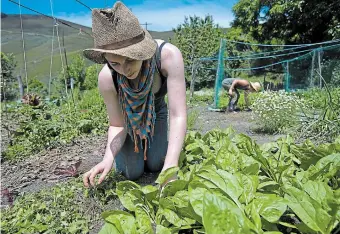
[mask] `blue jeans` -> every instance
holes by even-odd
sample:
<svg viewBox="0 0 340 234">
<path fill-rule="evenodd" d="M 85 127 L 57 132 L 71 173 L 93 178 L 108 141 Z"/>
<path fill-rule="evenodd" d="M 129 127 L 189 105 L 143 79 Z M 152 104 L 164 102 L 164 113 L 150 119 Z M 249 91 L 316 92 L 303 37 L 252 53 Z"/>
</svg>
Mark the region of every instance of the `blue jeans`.
<svg viewBox="0 0 340 234">
<path fill-rule="evenodd" d="M 235 94 L 233 96 L 229 96 L 229 100 L 228 107 L 227 106 L 228 111 L 234 111 L 236 109 L 238 101 L 239 101 L 240 95 L 239 91 L 235 88 L 234 90 Z M 228 92 L 234 80 L 237 80 L 234 78 L 227 78 L 222 81 L 222 87 Z"/>
<path fill-rule="evenodd" d="M 168 131 L 168 111 L 165 105 L 161 110 L 156 113 L 156 117 L 154 129 L 154 135 L 149 148 L 147 150 L 147 159 L 144 163 L 144 149 L 139 148 L 139 153 L 134 153 L 134 143 L 129 135 L 126 136 L 126 139 L 122 148 L 115 158 L 116 166 L 116 171 L 121 173 L 129 180 L 135 180 L 139 178 L 143 173 L 145 169 L 149 170 L 151 172 L 159 172 L 163 167 L 168 145 L 167 133 Z"/>
</svg>

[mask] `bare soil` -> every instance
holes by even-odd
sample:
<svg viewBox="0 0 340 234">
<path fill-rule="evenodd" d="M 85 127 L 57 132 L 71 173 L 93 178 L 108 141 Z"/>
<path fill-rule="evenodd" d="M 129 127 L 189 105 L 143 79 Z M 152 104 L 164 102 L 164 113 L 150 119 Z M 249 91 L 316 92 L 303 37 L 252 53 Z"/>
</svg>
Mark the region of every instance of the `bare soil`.
<svg viewBox="0 0 340 234">
<path fill-rule="evenodd" d="M 224 129 L 230 127 L 234 128 L 237 133 L 243 133 L 249 136 L 253 139 L 259 144 L 261 144 L 269 142 L 274 141 L 281 137 L 282 135 L 259 134 L 253 131 L 257 127 L 251 118 L 251 112 L 243 111 L 238 112 L 234 113 L 226 112 L 216 112 L 208 110 L 208 105 L 198 105 L 193 108 L 189 109 L 189 113 L 192 111 L 198 111 L 199 115 L 193 130 L 196 130 L 205 133 L 212 129 L 217 128 Z"/>
</svg>

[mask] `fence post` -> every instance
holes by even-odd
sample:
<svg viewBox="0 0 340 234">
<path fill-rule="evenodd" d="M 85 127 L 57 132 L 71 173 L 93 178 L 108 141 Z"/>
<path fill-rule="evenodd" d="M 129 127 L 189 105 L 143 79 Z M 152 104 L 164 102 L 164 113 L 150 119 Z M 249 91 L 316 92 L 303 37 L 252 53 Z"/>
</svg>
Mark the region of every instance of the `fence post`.
<svg viewBox="0 0 340 234">
<path fill-rule="evenodd" d="M 289 68 L 289 61 L 286 62 L 285 71 L 285 85 L 284 83 L 285 87 L 285 91 L 288 92 L 289 92 L 289 85 L 290 81 L 289 77 L 290 79 Z"/>
<path fill-rule="evenodd" d="M 216 74 L 215 85 L 215 91 L 214 104 L 214 108 L 218 108 L 219 102 L 219 91 L 222 80 L 224 76 L 224 53 L 226 45 L 226 41 L 222 38 L 220 44 L 218 59 L 218 65 Z"/>
<path fill-rule="evenodd" d="M 22 79 L 20 75 L 17 76 L 17 77 L 19 89 L 20 95 L 20 100 L 24 95 L 24 89 Z"/>
<path fill-rule="evenodd" d="M 196 67 L 198 62 L 196 59 L 193 61 L 192 68 L 192 76 L 190 84 L 190 91 L 189 102 L 190 102 L 193 96 L 194 90 L 195 81 L 196 75 L 196 69 L 197 71 Z"/>
</svg>

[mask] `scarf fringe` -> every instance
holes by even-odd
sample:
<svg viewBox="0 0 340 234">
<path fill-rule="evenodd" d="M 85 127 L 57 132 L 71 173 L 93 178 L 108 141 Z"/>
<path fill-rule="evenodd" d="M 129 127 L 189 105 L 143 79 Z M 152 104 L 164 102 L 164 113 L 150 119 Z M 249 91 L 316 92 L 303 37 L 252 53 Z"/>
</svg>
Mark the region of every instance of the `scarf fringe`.
<svg viewBox="0 0 340 234">
<path fill-rule="evenodd" d="M 134 142 L 135 144 L 134 152 L 139 153 L 139 150 L 137 144 L 138 141 L 136 135 L 135 131 L 133 131 Z"/>
<path fill-rule="evenodd" d="M 146 137 L 145 141 L 144 150 L 144 160 L 147 160 L 147 156 L 146 154 L 147 150 L 147 146 L 148 140 Z"/>
</svg>

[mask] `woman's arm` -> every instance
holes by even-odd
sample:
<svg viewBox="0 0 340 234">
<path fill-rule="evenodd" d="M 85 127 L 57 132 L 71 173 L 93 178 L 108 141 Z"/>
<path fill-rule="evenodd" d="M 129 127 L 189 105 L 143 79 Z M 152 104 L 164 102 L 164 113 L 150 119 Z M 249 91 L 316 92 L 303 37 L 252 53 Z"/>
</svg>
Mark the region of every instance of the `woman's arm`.
<svg viewBox="0 0 340 234">
<path fill-rule="evenodd" d="M 102 173 L 98 181 L 99 185 L 105 178 L 105 177 L 111 169 L 114 161 L 114 158 L 117 154 L 123 145 L 127 134 L 124 126 L 124 122 L 118 100 L 117 92 L 114 86 L 110 69 L 105 65 L 99 74 L 98 79 L 98 84 L 99 90 L 104 100 L 109 118 L 110 125 L 108 131 L 108 135 L 107 144 L 103 160 L 95 166 L 89 171 L 85 173 L 83 178 L 84 184 L 87 188 L 89 186 L 88 181 L 93 187 L 95 184 L 94 179 L 97 174 Z"/>
<path fill-rule="evenodd" d="M 162 72 L 166 73 L 167 77 L 168 101 L 169 108 L 170 126 L 169 139 L 168 148 L 163 169 L 164 170 L 170 167 L 174 166 L 178 166 L 178 162 L 180 153 L 182 149 L 183 144 L 186 133 L 187 116 L 186 101 L 186 92 L 184 72 L 184 65 L 182 55 L 177 47 L 169 43 L 167 43 L 163 48 L 161 57 L 162 57 L 161 63 L 162 65 Z"/>
<path fill-rule="evenodd" d="M 108 138 L 107 145 L 104 157 L 104 159 L 109 158 L 114 158 L 121 148 L 125 140 L 126 134 L 124 127 L 124 122 L 121 110 L 119 104 L 117 92 L 114 86 L 110 69 L 105 65 L 99 74 L 98 79 L 98 84 L 99 90 L 104 100 L 109 118 L 109 122 L 110 124 L 108 132 Z M 116 136 L 120 136 L 117 139 Z"/>
<path fill-rule="evenodd" d="M 235 88 L 236 85 L 238 84 L 239 80 L 237 79 L 233 81 L 229 89 L 228 94 L 231 96 L 233 96 L 233 92 Z"/>
</svg>

